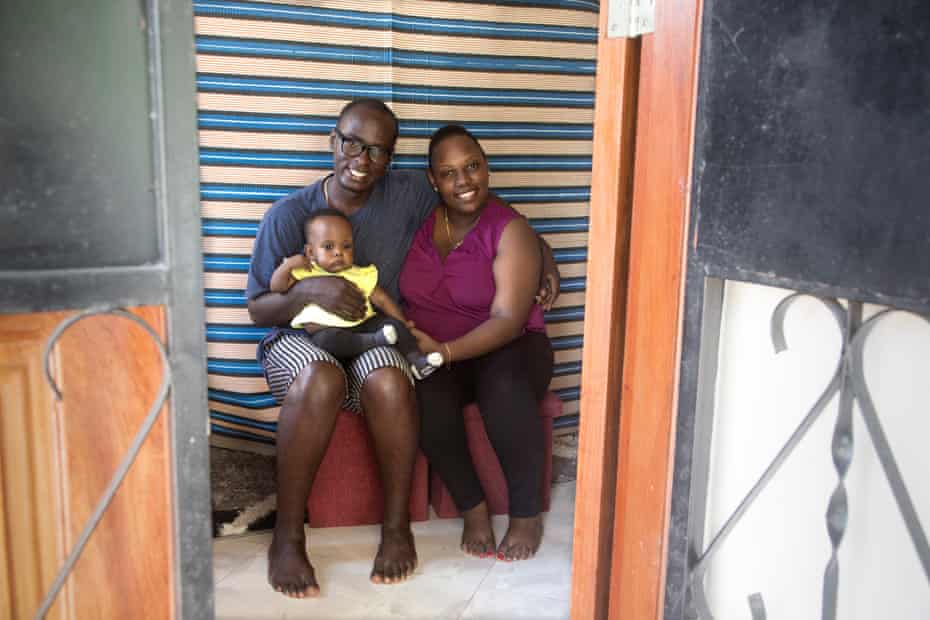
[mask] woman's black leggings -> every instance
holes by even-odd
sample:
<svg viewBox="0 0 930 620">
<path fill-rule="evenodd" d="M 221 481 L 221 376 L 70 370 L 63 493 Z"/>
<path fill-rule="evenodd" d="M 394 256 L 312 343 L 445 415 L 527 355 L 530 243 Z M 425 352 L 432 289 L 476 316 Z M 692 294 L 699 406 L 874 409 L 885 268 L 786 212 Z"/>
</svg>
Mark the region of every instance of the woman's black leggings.
<svg viewBox="0 0 930 620">
<path fill-rule="evenodd" d="M 541 512 L 541 481 L 544 452 L 542 426 L 538 406 L 547 389 L 552 375 L 553 355 L 549 340 L 544 333 L 528 332 L 504 347 L 482 356 L 443 367 L 416 385 L 421 421 L 420 443 L 423 451 L 449 490 L 459 510 L 467 511 L 485 499 L 467 447 L 462 407 L 474 401 L 478 404 L 489 438 L 501 464 L 508 486 L 510 516 L 515 517 L 533 517 Z"/>
</svg>

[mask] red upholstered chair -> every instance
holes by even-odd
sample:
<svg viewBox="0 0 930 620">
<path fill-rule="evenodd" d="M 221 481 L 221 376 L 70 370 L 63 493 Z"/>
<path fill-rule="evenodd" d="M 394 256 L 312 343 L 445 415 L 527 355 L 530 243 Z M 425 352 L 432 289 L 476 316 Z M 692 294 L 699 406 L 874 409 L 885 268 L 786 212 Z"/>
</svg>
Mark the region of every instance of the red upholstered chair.
<svg viewBox="0 0 930 620">
<path fill-rule="evenodd" d="M 506 481 L 498 459 L 488 438 L 479 410 L 475 404 L 470 404 L 464 410 L 467 441 L 476 472 L 483 489 L 490 513 L 495 515 L 508 513 L 508 494 Z M 543 423 L 544 447 L 544 468 L 541 484 L 542 507 L 545 512 L 549 510 L 551 496 L 553 419 L 562 413 L 562 402 L 554 393 L 548 392 L 541 403 L 540 414 Z M 459 513 L 447 489 L 436 472 L 432 472 L 430 479 L 430 502 L 438 517 L 443 518 L 457 517 Z"/>
<path fill-rule="evenodd" d="M 343 410 L 338 416 L 332 438 L 313 485 L 307 504 L 309 525 L 313 527 L 332 527 L 381 523 L 383 516 L 384 495 L 372 442 L 362 416 Z M 426 458 L 418 451 L 411 488 L 410 513 L 412 521 L 422 521 L 428 519 L 428 470 Z"/>
</svg>

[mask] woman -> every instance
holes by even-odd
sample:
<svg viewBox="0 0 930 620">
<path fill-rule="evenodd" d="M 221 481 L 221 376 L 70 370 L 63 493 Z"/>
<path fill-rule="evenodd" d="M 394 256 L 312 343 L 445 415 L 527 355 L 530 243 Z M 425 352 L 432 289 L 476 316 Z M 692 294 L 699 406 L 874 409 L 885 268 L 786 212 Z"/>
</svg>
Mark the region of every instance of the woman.
<svg viewBox="0 0 930 620">
<path fill-rule="evenodd" d="M 487 157 L 476 139 L 462 126 L 448 125 L 435 132 L 429 144 L 429 177 L 443 201 L 416 233 L 400 277 L 400 288 L 423 353 L 440 352 L 448 363 L 416 386 L 421 416 L 421 447 L 449 490 L 464 519 L 462 550 L 472 555 L 510 560 L 528 559 L 538 550 L 542 534 L 540 485 L 543 468 L 543 437 L 538 407 L 551 378 L 553 354 L 543 323 L 543 309 L 534 301 L 541 268 L 540 248 L 535 234 L 522 215 L 489 194 Z M 508 531 L 497 548 L 488 510 L 467 446 L 462 408 L 469 402 L 478 403 L 489 437 L 501 463 L 508 484 L 510 515 Z"/>
</svg>

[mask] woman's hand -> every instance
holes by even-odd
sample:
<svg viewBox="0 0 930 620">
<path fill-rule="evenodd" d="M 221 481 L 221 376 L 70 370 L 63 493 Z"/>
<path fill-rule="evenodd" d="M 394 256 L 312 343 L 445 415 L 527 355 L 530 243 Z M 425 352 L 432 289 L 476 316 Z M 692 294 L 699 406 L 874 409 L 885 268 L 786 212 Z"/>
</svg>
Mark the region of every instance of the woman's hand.
<svg viewBox="0 0 930 620">
<path fill-rule="evenodd" d="M 443 348 L 441 344 L 424 332 L 411 326 L 410 331 L 416 340 L 421 351 L 425 354 L 436 352 L 443 353 Z"/>
<path fill-rule="evenodd" d="M 358 286 L 341 277 L 324 277 L 306 278 L 299 281 L 291 288 L 304 298 L 304 304 L 313 303 L 334 314 L 346 320 L 359 320 L 364 317 L 366 307 L 364 295 Z"/>
</svg>

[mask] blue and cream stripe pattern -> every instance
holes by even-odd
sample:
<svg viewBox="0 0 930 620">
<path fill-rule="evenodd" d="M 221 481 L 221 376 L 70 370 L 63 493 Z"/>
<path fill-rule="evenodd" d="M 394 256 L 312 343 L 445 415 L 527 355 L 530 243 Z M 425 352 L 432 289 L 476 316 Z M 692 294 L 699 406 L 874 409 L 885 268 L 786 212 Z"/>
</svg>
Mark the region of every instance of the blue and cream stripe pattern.
<svg viewBox="0 0 930 620">
<path fill-rule="evenodd" d="M 266 330 L 251 325 L 243 293 L 253 240 L 262 215 L 277 198 L 326 175 L 332 166 L 327 139 L 340 109 L 355 97 L 372 96 L 384 100 L 400 118 L 400 135 L 393 167 L 424 168 L 428 138 L 434 130 L 451 121 L 463 124 L 479 137 L 490 158 L 492 188 L 522 212 L 553 247 L 562 275 L 562 295 L 545 319 L 557 356 L 552 388 L 564 401 L 564 413 L 556 427 L 570 428 L 577 424 L 587 251 L 598 5 L 595 0 L 275 0 L 269 1 L 195 0 L 204 282 L 207 319 L 209 404 L 214 443 L 242 449 L 269 450 L 273 441 L 278 410 L 255 358 L 255 346 Z"/>
</svg>

